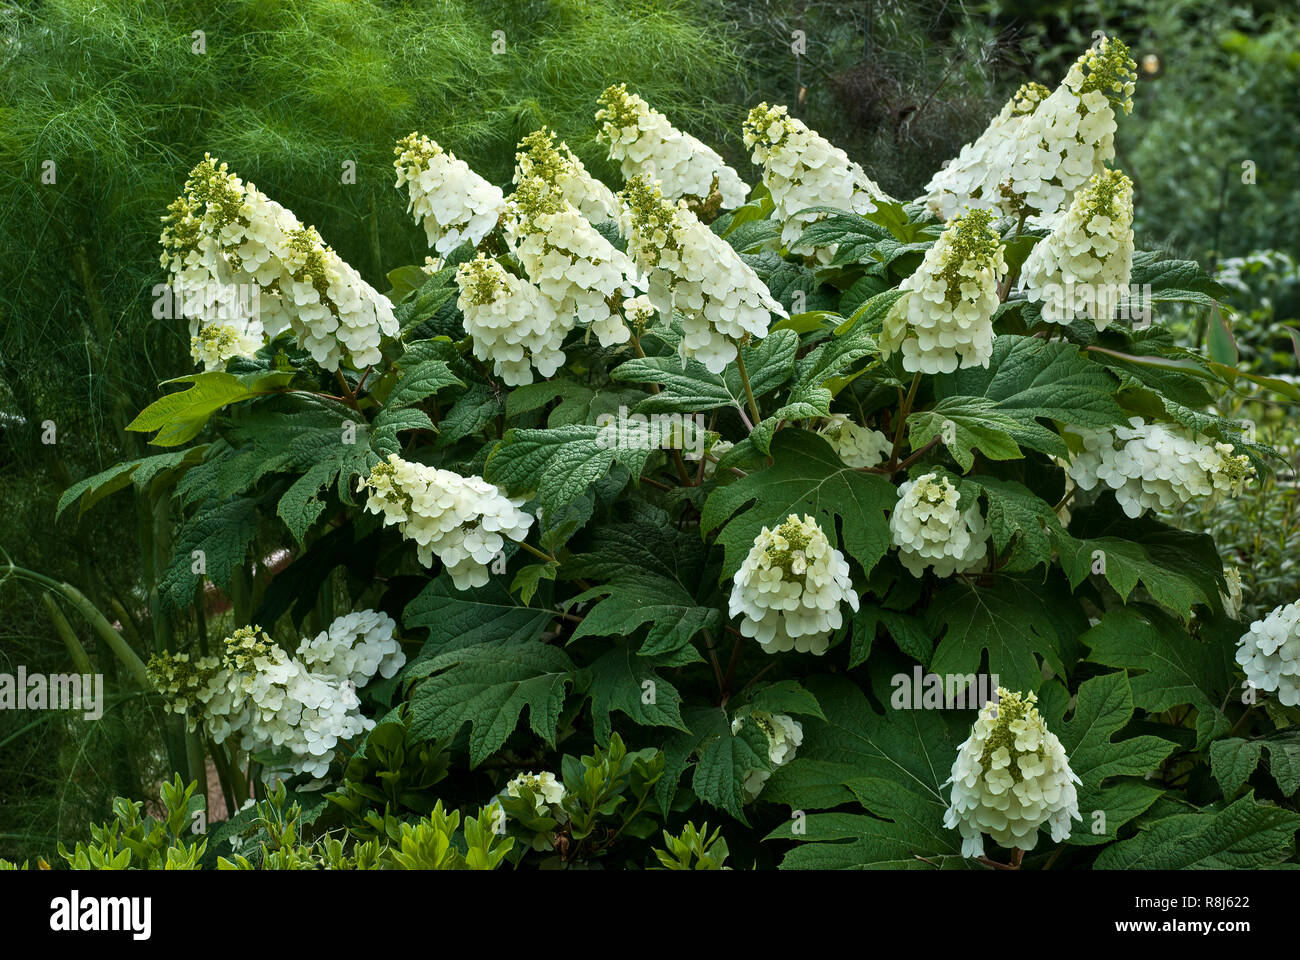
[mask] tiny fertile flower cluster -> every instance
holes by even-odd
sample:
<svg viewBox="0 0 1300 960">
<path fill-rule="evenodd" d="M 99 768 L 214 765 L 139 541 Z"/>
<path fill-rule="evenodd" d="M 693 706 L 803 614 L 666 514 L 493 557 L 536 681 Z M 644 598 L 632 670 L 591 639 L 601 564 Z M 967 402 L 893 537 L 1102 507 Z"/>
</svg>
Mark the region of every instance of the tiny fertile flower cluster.
<svg viewBox="0 0 1300 960">
<path fill-rule="evenodd" d="M 456 305 L 462 311 L 464 327 L 472 340 L 474 355 L 481 360 L 493 362 L 495 372 L 509 387 L 532 383 L 534 368 L 545 377 L 551 377 L 564 363 L 563 342 L 573 325 L 574 315 L 562 319 L 557 313 L 554 302 L 531 283 L 510 273 L 497 261 L 480 254 L 476 259 L 460 264 L 455 275 L 460 294 Z"/>
<path fill-rule="evenodd" d="M 803 726 L 788 715 L 771 713 L 759 710 L 751 710 L 744 714 L 739 714 L 732 720 L 731 729 L 733 736 L 739 733 L 747 720 L 752 720 L 765 734 L 768 744 L 768 758 L 773 770 L 757 769 L 749 771 L 743 784 L 747 800 L 752 800 L 757 798 L 774 770 L 794 759 L 797 747 L 803 743 Z"/>
<path fill-rule="evenodd" d="M 748 336 L 765 337 L 773 313 L 783 317 L 788 315 L 751 268 L 727 242 L 716 235 L 689 210 L 664 198 L 660 188 L 644 177 L 633 177 L 620 195 L 624 207 L 620 226 L 628 240 L 628 250 L 649 276 L 649 295 L 662 316 L 668 317 L 675 308 L 682 316 L 683 336 L 680 347 L 682 356 L 698 360 L 712 373 L 721 373 L 738 355 L 737 343 Z"/>
<path fill-rule="evenodd" d="M 378 611 L 362 611 L 339 618 L 315 639 L 304 639 L 293 658 L 256 626 L 242 628 L 227 639 L 223 657 L 202 657 L 193 661 L 184 653 L 153 656 L 148 666 L 149 679 L 164 698 L 168 711 L 184 715 L 191 731 L 201 723 L 217 744 L 239 734 L 241 748 L 251 752 L 288 751 L 288 771 L 322 777 L 326 774 L 338 743 L 352 738 L 373 727 L 375 722 L 362 716 L 355 688 L 368 682 L 378 673 L 391 678 L 406 660 L 393 636 L 395 621 Z"/>
<path fill-rule="evenodd" d="M 1068 211 L 1050 235 L 1036 244 L 1025 262 L 1020 283 L 1030 301 L 1042 302 L 1042 319 L 1065 325 L 1075 318 L 1088 317 L 1099 332 L 1105 329 L 1116 315 L 1119 296 L 1128 290 L 1134 252 L 1132 181 L 1120 171 L 1109 171 L 1095 176 L 1075 194 Z"/>
<path fill-rule="evenodd" d="M 617 220 L 619 207 L 615 193 L 604 183 L 592 176 L 564 142 L 556 146 L 554 135 L 544 127 L 526 136 L 520 143 L 516 157 L 516 168 L 513 182 L 517 184 L 527 177 L 538 177 L 592 223 Z"/>
<path fill-rule="evenodd" d="M 408 186 L 410 200 L 408 210 L 425 228 L 429 245 L 441 256 L 445 256 L 465 241 L 476 246 L 497 224 L 505 209 L 505 197 L 500 189 L 477 174 L 465 163 L 427 137 L 413 132 L 398 142 L 395 148 L 396 155 L 397 187 Z"/>
<path fill-rule="evenodd" d="M 1080 783 L 1057 736 L 1049 731 L 1036 706 L 1036 694 L 1023 695 L 999 688 L 998 699 L 983 706 L 968 738 L 960 747 L 947 782 L 952 785 L 950 805 L 945 813 L 944 826 L 959 829 L 963 839 L 962 854 L 967 857 L 983 857 L 985 833 L 1003 847 L 1031 851 L 1036 845 L 1040 826 L 1048 825 L 1054 842 L 1069 838 L 1072 819 L 1080 821 L 1076 785 Z"/>
<path fill-rule="evenodd" d="M 1018 126 L 1014 142 L 1009 145 L 1009 165 L 1002 181 L 1003 210 L 1010 214 L 1027 213 L 1029 224 L 1051 228 L 1074 192 L 1094 175 L 1104 173 L 1106 164 L 1114 158 L 1113 136 L 1116 129 L 1116 108 L 1131 113 L 1136 67 L 1124 42 L 1104 37 L 1095 47 L 1084 53 L 1071 68 L 1061 85 Z"/>
<path fill-rule="evenodd" d="M 1300 706 L 1300 601 L 1277 606 L 1268 616 L 1251 624 L 1250 628 L 1238 641 L 1236 661 L 1242 666 L 1249 684 L 1255 689 L 1277 693 L 1278 701 L 1285 706 Z"/>
<path fill-rule="evenodd" d="M 999 235 L 992 225 L 992 212 L 974 209 L 950 221 L 915 272 L 898 286 L 904 293 L 894 304 L 885 318 L 879 343 L 886 358 L 901 347 L 904 369 L 910 372 L 949 373 L 961 366 L 988 366 L 993 350 L 993 315 L 999 304 L 998 284 L 1008 269 Z"/>
<path fill-rule="evenodd" d="M 289 328 L 321 367 L 335 371 L 343 359 L 359 368 L 379 362 L 381 338 L 399 333 L 390 302 L 371 287 L 325 243 L 313 226 L 305 226 L 289 211 L 237 177 L 208 155 L 191 173 L 182 196 L 170 205 L 163 224 L 161 264 L 170 272 L 172 287 L 190 321 L 193 354 L 211 368 L 261 342 L 263 333 L 273 337 Z M 227 313 L 231 303 L 257 303 L 256 316 L 247 310 L 222 320 L 229 329 L 208 335 L 202 331 L 213 309 Z M 229 296 L 219 290 L 255 289 L 256 296 Z"/>
<path fill-rule="evenodd" d="M 650 107 L 642 98 L 628 92 L 624 83 L 607 88 L 598 100 L 602 107 L 595 116 L 601 124 L 597 139 L 609 146 L 609 159 L 620 162 L 623 175 L 628 180 L 640 174 L 659 181 L 664 194 L 674 200 L 683 198 L 700 202 L 714 201 L 723 209 L 731 209 L 744 204 L 749 190 L 736 171 L 727 165 L 717 153 L 694 137 L 673 128 L 664 115 Z"/>
<path fill-rule="evenodd" d="M 454 472 L 403 460 L 395 454 L 374 466 L 368 478 L 359 481 L 358 490 L 370 490 L 366 506 L 369 512 L 383 515 L 385 525 L 396 525 L 404 537 L 417 543 L 419 560 L 429 567 L 435 554 L 441 560 L 458 590 L 485 585 L 489 581 L 488 566 L 504 546 L 506 538 L 520 542 L 526 535 L 533 517 L 519 509 L 524 501 L 505 497 L 500 490 L 477 476 L 464 477 Z"/>
<path fill-rule="evenodd" d="M 1235 455 L 1233 444 L 1217 442 L 1212 445 L 1200 441 L 1187 430 L 1167 424 L 1145 422 L 1139 417 L 1132 417 L 1128 426 L 1118 426 L 1106 431 L 1079 429 L 1083 448 L 1070 462 L 1069 475 L 1081 489 L 1092 490 L 1100 482 L 1111 488 L 1127 516 L 1138 517 L 1147 509 L 1164 510 L 1180 507 L 1197 497 L 1238 496 L 1255 471 L 1246 455 Z"/>
<path fill-rule="evenodd" d="M 633 278 L 638 270 L 630 258 L 612 245 L 579 211 L 538 177 L 522 178 L 511 201 L 505 232 L 530 279 L 553 304 L 559 325 L 571 329 L 575 322 L 589 328 L 603 347 L 627 342 L 631 334 L 615 304 L 634 295 Z"/>
<path fill-rule="evenodd" d="M 921 577 L 927 566 L 932 567 L 936 576 L 944 577 L 973 570 L 985 560 L 987 529 L 977 501 L 963 513 L 959 507 L 959 491 L 949 478 L 930 473 L 900 485 L 898 500 L 889 521 L 893 544 L 898 547 L 900 560 L 914 576 Z"/>
<path fill-rule="evenodd" d="M 854 468 L 873 467 L 884 461 L 892 451 L 892 441 L 880 431 L 859 425 L 846 415 L 834 413 L 818 431 L 829 443 L 846 465 Z"/>
<path fill-rule="evenodd" d="M 1032 82 L 1021 85 L 975 142 L 964 145 L 958 155 L 935 174 L 926 187 L 926 193 L 920 200 L 933 214 L 946 221 L 964 207 L 1000 211 L 1003 198 L 999 190 L 1010 166 L 1016 134 L 1023 122 L 1051 92 L 1046 86 Z"/>
<path fill-rule="evenodd" d="M 827 649 L 831 632 L 842 627 L 841 602 L 846 602 L 856 612 L 860 601 L 852 586 L 848 563 L 811 516 L 800 518 L 793 513 L 775 531 L 764 526 L 735 576 L 729 603 L 730 617 L 742 615 L 741 634 L 756 639 L 768 654 L 792 650 L 822 655 Z"/>
<path fill-rule="evenodd" d="M 846 153 L 809 128 L 800 120 L 788 116 L 787 108 L 763 103 L 751 110 L 744 124 L 743 135 L 745 145 L 753 150 L 753 161 L 764 168 L 763 181 L 770 191 L 776 217 L 782 224 L 781 243 L 796 254 L 815 254 L 825 262 L 829 262 L 834 248 L 801 248 L 795 244 L 806 225 L 828 216 L 825 212 L 804 212 L 813 207 L 831 207 L 860 214 L 873 212 L 888 197 Z"/>
</svg>

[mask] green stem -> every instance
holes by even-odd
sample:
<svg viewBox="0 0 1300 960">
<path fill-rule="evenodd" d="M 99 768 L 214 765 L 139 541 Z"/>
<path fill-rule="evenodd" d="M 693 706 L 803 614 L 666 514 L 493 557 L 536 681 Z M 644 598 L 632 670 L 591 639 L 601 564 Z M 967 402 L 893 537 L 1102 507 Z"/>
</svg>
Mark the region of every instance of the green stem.
<svg viewBox="0 0 1300 960">
<path fill-rule="evenodd" d="M 755 428 L 761 421 L 761 415 L 757 406 L 741 351 L 738 348 L 737 357 L 737 365 L 745 391 L 747 402 Z"/>
<path fill-rule="evenodd" d="M 921 373 L 917 371 L 905 398 L 900 405 L 899 413 L 888 469 L 891 473 L 897 470 L 899 461 L 898 456 L 900 451 L 906 423 L 911 411 L 921 378 Z"/>
</svg>

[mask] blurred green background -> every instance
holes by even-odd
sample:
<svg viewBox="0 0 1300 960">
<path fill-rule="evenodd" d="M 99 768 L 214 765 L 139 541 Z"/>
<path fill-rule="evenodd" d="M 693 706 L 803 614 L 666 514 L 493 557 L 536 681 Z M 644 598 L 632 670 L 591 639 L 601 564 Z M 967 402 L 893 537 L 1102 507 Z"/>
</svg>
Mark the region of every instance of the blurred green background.
<svg viewBox="0 0 1300 960">
<path fill-rule="evenodd" d="M 734 2 L 730 0 L 229 0 L 34 0 L 0 5 L 0 478 L 0 547 L 22 565 L 77 585 L 102 609 L 120 611 L 133 629 L 149 634 L 136 509 L 129 494 L 108 500 L 82 519 L 53 520 L 58 495 L 77 479 L 145 451 L 121 429 L 156 393 L 158 381 L 190 372 L 186 329 L 152 319 L 152 286 L 164 279 L 157 263 L 159 218 L 205 150 L 298 214 L 381 290 L 387 269 L 424 259 L 424 241 L 393 185 L 392 142 L 414 128 L 431 135 L 499 185 L 509 181 L 515 141 L 544 122 L 560 132 L 598 175 L 619 182 L 593 141 L 595 98 L 607 84 L 624 81 L 683 129 L 716 146 L 751 183 L 757 177 L 740 144 L 740 120 L 760 100 L 781 102 L 852 156 L 890 193 L 915 198 L 936 168 L 978 134 L 1018 84 L 1032 78 L 1053 87 L 1099 29 L 1124 38 L 1140 63 L 1134 113 L 1120 122 L 1117 163 L 1136 181 L 1138 244 L 1202 260 L 1234 288 L 1234 330 L 1244 363 L 1273 375 L 1294 376 L 1297 362 L 1287 325 L 1300 325 L 1297 225 L 1300 221 L 1300 18 L 1290 3 L 1151 2 Z M 145 700 L 137 696 L 113 702 L 105 724 L 60 715 L 0 712 L 0 856 L 23 859 L 103 816 L 112 795 L 150 796 L 164 762 Z M 1300 516 L 1293 475 L 1282 472 L 1214 518 L 1188 514 L 1187 523 L 1207 525 L 1243 569 L 1253 612 L 1295 599 Z M 67 654 L 38 595 L 25 583 L 0 584 L 0 672 L 67 670 Z M 1251 410 L 1263 437 L 1294 457 L 1296 432 L 1283 408 Z M 96 656 L 91 631 L 70 615 L 71 625 L 100 667 L 111 674 L 113 658 Z M 355 162 L 355 183 L 343 182 L 347 162 Z M 52 420 L 57 443 L 40 442 Z"/>
</svg>

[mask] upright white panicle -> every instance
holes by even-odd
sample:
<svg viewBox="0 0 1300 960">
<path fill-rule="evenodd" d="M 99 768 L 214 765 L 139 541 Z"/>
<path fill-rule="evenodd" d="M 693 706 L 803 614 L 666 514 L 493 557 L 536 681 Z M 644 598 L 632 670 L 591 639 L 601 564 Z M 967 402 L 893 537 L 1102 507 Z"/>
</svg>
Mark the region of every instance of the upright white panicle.
<svg viewBox="0 0 1300 960">
<path fill-rule="evenodd" d="M 337 619 L 315 640 L 303 639 L 297 657 L 291 657 L 257 626 L 243 627 L 227 639 L 222 657 L 204 657 L 192 662 L 186 653 L 154 656 L 149 663 L 149 679 L 163 696 L 167 710 L 184 715 L 191 731 L 201 724 L 218 744 L 238 735 L 241 748 L 254 752 L 288 753 L 288 772 L 324 777 L 334 757 L 337 744 L 371 729 L 375 722 L 361 715 L 356 689 L 381 672 L 387 677 L 393 676 L 406 660 L 392 637 L 393 620 L 375 611 L 360 611 Z"/>
<path fill-rule="evenodd" d="M 519 144 L 513 183 L 519 184 L 525 177 L 538 177 L 592 223 L 617 220 L 619 205 L 613 190 L 592 175 L 562 140 L 557 147 L 553 133 L 544 127 L 526 136 Z"/>
<path fill-rule="evenodd" d="M 1070 768 L 1068 757 L 1057 736 L 1049 731 L 1035 705 L 1037 698 L 1033 692 L 1026 696 L 999 688 L 998 699 L 983 706 L 968 738 L 960 747 L 947 784 L 951 784 L 951 801 L 944 818 L 945 827 L 959 829 L 963 839 L 962 852 L 967 858 L 984 856 L 984 834 L 1003 847 L 1031 851 L 1036 845 L 1040 826 L 1048 825 L 1053 841 L 1060 842 L 1070 836 L 1071 820 L 1080 820 L 1076 787 L 1081 781 Z"/>
<path fill-rule="evenodd" d="M 999 236 L 991 225 L 993 216 L 989 211 L 973 210 L 951 221 L 925 256 L 918 269 L 898 286 L 905 293 L 896 301 L 885 318 L 880 337 L 881 352 L 887 357 L 902 348 L 904 369 L 910 372 L 949 373 L 961 366 L 988 366 L 992 355 L 993 335 L 992 317 L 999 304 L 998 285 L 1007 269 Z"/>
<path fill-rule="evenodd" d="M 745 203 L 749 189 L 734 169 L 730 168 L 716 152 L 694 137 L 673 128 L 665 116 L 652 108 L 640 97 L 627 91 L 625 83 L 607 88 L 599 99 L 602 109 L 595 115 L 601 126 L 596 139 L 608 145 L 610 159 L 619 162 L 626 180 L 641 175 L 660 181 L 664 194 L 673 200 L 682 199 L 730 210 Z"/>
<path fill-rule="evenodd" d="M 820 655 L 826 651 L 831 632 L 842 627 L 841 602 L 847 602 L 855 612 L 859 606 L 858 596 L 852 587 L 847 562 L 810 515 L 800 518 L 793 513 L 775 531 L 764 526 L 734 578 L 729 604 L 730 617 L 742 615 L 741 634 L 756 639 L 768 654 L 792 650 Z"/>
<path fill-rule="evenodd" d="M 930 473 L 904 483 L 899 487 L 899 499 L 890 517 L 890 527 L 893 544 L 898 547 L 900 560 L 914 576 L 921 577 L 928 565 L 937 576 L 944 577 L 973 570 L 985 562 L 987 529 L 977 501 L 963 513 L 959 507 L 959 491 L 948 478 Z"/>
<path fill-rule="evenodd" d="M 236 177 L 209 155 L 189 175 L 184 194 L 169 206 L 162 234 L 162 265 L 169 271 L 174 294 L 190 324 L 192 353 L 209 368 L 257 348 L 264 333 L 272 337 L 289 328 L 322 368 L 335 371 L 343 360 L 358 368 L 379 362 L 382 336 L 396 336 L 399 329 L 389 301 L 371 287 L 325 243 L 313 226 L 303 226 L 291 212 Z M 214 324 L 216 332 L 203 329 Z"/>
<path fill-rule="evenodd" d="M 1081 489 L 1091 490 L 1100 482 L 1111 488 L 1127 516 L 1138 517 L 1145 509 L 1164 510 L 1180 507 L 1196 497 L 1238 496 L 1255 471 L 1246 455 L 1235 455 L 1232 443 L 1204 443 L 1186 429 L 1169 424 L 1148 423 L 1134 416 L 1127 427 L 1117 426 L 1108 431 L 1077 429 L 1084 448 L 1070 462 L 1069 475 Z"/>
<path fill-rule="evenodd" d="M 1277 693 L 1278 701 L 1285 706 L 1300 706 L 1300 601 L 1277 606 L 1265 619 L 1255 621 L 1239 640 L 1235 660 L 1242 666 L 1248 681 L 1255 689 Z"/>
<path fill-rule="evenodd" d="M 926 187 L 926 194 L 917 200 L 945 222 L 966 207 L 999 211 L 1003 200 L 999 188 L 1009 172 L 1014 157 L 1015 135 L 1024 121 L 1051 92 L 1043 85 L 1031 82 L 1022 85 L 974 142 L 963 146 L 958 156 L 935 173 Z"/>
<path fill-rule="evenodd" d="M 1116 316 L 1118 303 L 1127 294 L 1134 252 L 1132 181 L 1118 170 L 1096 175 L 1075 194 L 1068 211 L 1050 235 L 1034 246 L 1023 267 L 1020 284 L 1029 300 L 1042 303 L 1042 319 L 1065 325 L 1077 318 L 1090 318 L 1098 331 L 1104 330 Z"/>
<path fill-rule="evenodd" d="M 1000 183 L 1004 211 L 1012 215 L 1025 214 L 1030 225 L 1052 228 L 1076 190 L 1094 175 L 1101 174 L 1114 157 L 1113 139 L 1116 128 L 1116 108 L 1131 113 L 1136 67 L 1124 42 L 1103 37 L 1095 47 L 1084 53 L 1072 67 L 1060 86 L 1020 124 L 1010 150 L 1011 163 Z"/>
<path fill-rule="evenodd" d="M 683 205 L 667 201 L 658 186 L 643 177 L 633 177 L 619 196 L 623 203 L 621 226 L 628 239 L 628 250 L 648 275 L 650 298 L 664 318 L 676 309 L 681 314 L 684 335 L 680 347 L 682 356 L 696 359 L 714 373 L 721 373 L 738 355 L 738 343 L 747 337 L 765 337 L 773 313 L 783 317 L 788 315 L 751 268 L 732 247 L 706 227 Z"/>
<path fill-rule="evenodd" d="M 635 294 L 636 265 L 604 237 L 575 208 L 537 176 L 522 177 L 510 202 L 505 232 L 530 279 L 553 304 L 559 326 L 571 329 L 575 322 L 590 329 L 603 347 L 627 342 L 631 336 L 617 305 Z"/>
<path fill-rule="evenodd" d="M 773 770 L 757 769 L 749 771 L 743 784 L 747 802 L 757 798 L 774 770 L 794 759 L 797 748 L 803 742 L 803 726 L 791 716 L 752 709 L 735 716 L 730 727 L 734 737 L 739 732 L 747 720 L 752 720 L 765 734 L 768 745 L 768 758 Z"/>
<path fill-rule="evenodd" d="M 795 243 L 806 226 L 829 215 L 824 212 L 808 212 L 808 208 L 829 207 L 861 214 L 875 212 L 878 203 L 890 199 L 846 153 L 809 128 L 800 120 L 788 116 L 787 108 L 763 103 L 751 110 L 744 124 L 744 144 L 753 150 L 753 162 L 764 167 L 763 181 L 772 196 L 775 216 L 782 225 L 781 243 L 796 254 L 816 255 L 824 262 L 830 262 L 834 247 L 801 247 Z"/>
<path fill-rule="evenodd" d="M 532 383 L 534 367 L 544 378 L 554 375 L 564 362 L 563 342 L 573 327 L 576 312 L 558 316 L 555 303 L 532 284 L 510 273 L 498 262 L 481 255 L 457 267 L 456 280 L 460 293 L 457 304 L 463 315 L 464 328 L 472 339 L 474 355 L 481 360 L 494 362 L 494 371 L 509 387 Z"/>
<path fill-rule="evenodd" d="M 370 490 L 366 507 L 369 512 L 383 515 L 385 525 L 396 525 L 404 537 L 417 543 L 419 560 L 429 567 L 435 554 L 442 562 L 459 590 L 488 584 L 488 566 L 505 545 L 505 538 L 520 542 L 526 535 L 533 517 L 520 510 L 524 500 L 506 498 L 499 489 L 477 476 L 464 477 L 454 472 L 404 460 L 395 454 L 373 467 L 369 477 L 359 481 L 358 490 Z"/>
<path fill-rule="evenodd" d="M 829 443 L 847 466 L 857 468 L 877 466 L 891 454 L 893 441 L 880 431 L 859 425 L 846 415 L 833 413 L 818 431 Z"/>
<path fill-rule="evenodd" d="M 505 199 L 502 190 L 479 176 L 465 163 L 427 137 L 414 132 L 397 142 L 396 149 L 397 188 L 408 185 L 409 197 L 408 211 L 426 230 L 429 245 L 441 256 L 445 256 L 464 242 L 477 246 L 497 224 L 505 209 Z"/>
</svg>

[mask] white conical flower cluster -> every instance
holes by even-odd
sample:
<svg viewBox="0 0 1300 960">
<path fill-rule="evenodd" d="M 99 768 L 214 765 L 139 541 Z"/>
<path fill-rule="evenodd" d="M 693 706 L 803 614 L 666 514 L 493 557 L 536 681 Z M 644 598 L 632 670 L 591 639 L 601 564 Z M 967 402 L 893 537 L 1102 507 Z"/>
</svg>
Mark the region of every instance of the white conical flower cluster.
<svg viewBox="0 0 1300 960">
<path fill-rule="evenodd" d="M 563 141 L 556 145 L 553 133 L 544 127 L 525 137 L 518 145 L 514 183 L 518 184 L 526 177 L 538 177 L 592 223 L 617 220 L 620 205 L 613 191 L 605 184 L 591 175 L 582 163 Z"/>
<path fill-rule="evenodd" d="M 1095 176 L 1075 194 L 1066 215 L 1048 236 L 1035 245 L 1024 264 L 1020 284 L 1030 301 L 1041 302 L 1043 320 L 1066 325 L 1076 318 L 1090 318 L 1099 332 L 1105 329 L 1117 314 L 1119 302 L 1127 295 L 1134 251 L 1132 181 L 1118 170 Z"/>
<path fill-rule="evenodd" d="M 893 544 L 899 549 L 899 559 L 914 576 L 921 577 L 928 566 L 937 576 L 945 577 L 974 570 L 984 563 L 986 552 L 987 528 L 976 501 L 963 513 L 959 506 L 959 490 L 948 478 L 929 473 L 906 482 L 899 487 L 899 497 L 889 521 Z"/>
<path fill-rule="evenodd" d="M 404 460 L 395 454 L 373 467 L 369 477 L 359 481 L 358 491 L 370 489 L 366 507 L 369 512 L 383 515 L 385 525 L 396 525 L 403 536 L 417 544 L 420 562 L 430 567 L 436 554 L 459 590 L 485 585 L 489 582 L 488 566 L 505 545 L 505 539 L 520 541 L 525 537 L 534 517 L 520 510 L 524 500 L 506 498 L 499 489 L 477 476 L 464 477 L 454 472 Z"/>
<path fill-rule="evenodd" d="M 1010 148 L 1010 163 L 1002 182 L 1003 210 L 1009 214 L 1026 214 L 1030 225 L 1052 228 L 1076 190 L 1093 176 L 1104 173 L 1106 166 L 1114 159 L 1114 135 L 1116 128 L 1116 108 L 1131 113 L 1136 68 L 1127 47 L 1120 41 L 1103 37 L 1096 46 L 1083 54 L 1071 68 L 1061 85 L 1020 124 Z"/>
<path fill-rule="evenodd" d="M 909 372 L 951 373 L 961 366 L 989 366 L 993 347 L 993 315 L 1000 303 L 998 286 L 1007 269 L 999 236 L 991 225 L 993 214 L 982 210 L 972 210 L 950 222 L 914 272 L 898 286 L 904 292 L 887 313 L 879 339 L 883 355 L 888 357 L 901 348 L 903 368 Z"/>
<path fill-rule="evenodd" d="M 227 639 L 223 657 L 203 657 L 193 662 L 183 653 L 153 657 L 149 665 L 149 678 L 164 698 L 166 709 L 185 716 L 191 731 L 201 724 L 217 744 L 238 735 L 240 748 L 255 753 L 288 753 L 287 772 L 323 777 L 328 771 L 339 742 L 351 739 L 373 727 L 375 722 L 361 715 L 356 689 L 379 673 L 391 678 L 406 660 L 393 637 L 394 621 L 378 611 L 361 611 L 338 618 L 317 639 L 303 639 L 297 657 L 291 657 L 255 625 L 243 628 Z"/>
<path fill-rule="evenodd" d="M 427 137 L 413 132 L 398 142 L 395 148 L 398 189 L 407 184 L 410 197 L 408 211 L 425 229 L 429 245 L 441 256 L 446 256 L 465 241 L 476 246 L 494 229 L 505 210 L 505 198 L 501 189 L 479 176 L 465 163 Z"/>
<path fill-rule="evenodd" d="M 822 655 L 828 647 L 831 632 L 843 626 L 840 604 L 845 601 L 856 612 L 860 601 L 852 586 L 848 563 L 811 516 L 800 518 L 793 513 L 775 531 L 764 526 L 734 578 L 728 613 L 733 617 L 742 615 L 741 634 L 756 639 L 768 654 L 792 650 Z"/>
<path fill-rule="evenodd" d="M 505 232 L 530 280 L 552 302 L 559 326 L 570 329 L 576 323 L 589 328 L 603 347 L 627 342 L 631 337 L 617 304 L 635 294 L 636 264 L 598 232 L 579 211 L 537 177 L 523 177 L 510 202 Z"/>
<path fill-rule="evenodd" d="M 627 91 L 625 83 L 607 88 L 598 100 L 602 107 L 595 116 L 601 125 L 596 139 L 608 145 L 610 159 L 619 162 L 625 180 L 641 175 L 660 182 L 664 194 L 673 200 L 684 199 L 731 209 L 744 204 L 749 190 L 737 172 L 726 164 L 720 155 L 694 137 L 673 128 L 665 116 L 652 108 L 640 97 Z"/>
<path fill-rule="evenodd" d="M 1235 660 L 1242 666 L 1249 684 L 1257 690 L 1276 692 L 1279 703 L 1291 707 L 1300 706 L 1300 601 L 1277 606 L 1268 616 L 1251 624 L 1249 630 L 1239 640 Z"/>
<path fill-rule="evenodd" d="M 753 152 L 753 161 L 764 169 L 763 181 L 772 196 L 775 217 L 782 225 L 781 243 L 794 254 L 815 255 L 824 262 L 829 262 L 834 251 L 830 246 L 817 249 L 797 245 L 797 240 L 807 225 L 828 216 L 827 212 L 804 212 L 813 207 L 829 207 L 860 214 L 875 212 L 878 203 L 890 199 L 846 153 L 809 128 L 800 120 L 788 116 L 787 108 L 763 103 L 751 110 L 744 124 L 743 141 Z"/>
<path fill-rule="evenodd" d="M 381 337 L 397 335 L 399 328 L 389 301 L 371 287 L 325 243 L 313 227 L 305 226 L 289 211 L 228 171 L 227 166 L 206 155 L 187 180 L 185 194 L 170 206 L 161 239 L 164 250 L 161 261 L 171 276 L 171 285 L 189 320 L 194 355 L 208 364 L 234 357 L 234 352 L 289 328 L 321 367 L 334 371 L 343 360 L 358 368 L 379 362 Z M 204 336 L 200 328 L 213 321 L 212 311 L 230 332 Z"/>
<path fill-rule="evenodd" d="M 733 736 L 739 733 L 747 720 L 752 720 L 765 734 L 768 745 L 768 759 L 772 766 L 771 770 L 755 769 L 748 772 L 743 785 L 747 801 L 751 801 L 759 796 L 772 772 L 794 759 L 797 748 L 803 742 L 803 730 L 801 724 L 788 715 L 771 713 L 761 710 L 751 709 L 737 715 L 732 721 L 731 730 Z"/>
<path fill-rule="evenodd" d="M 1055 842 L 1069 838 L 1072 820 L 1080 820 L 1076 784 L 1082 783 L 1070 768 L 1068 757 L 1057 736 L 1049 731 L 1036 706 L 1036 694 L 1023 695 L 999 688 L 998 699 L 983 706 L 968 738 L 960 747 L 947 784 L 951 784 L 951 800 L 944 819 L 945 827 L 959 829 L 963 839 L 962 852 L 965 857 L 984 856 L 984 834 L 1003 847 L 1030 851 L 1036 847 L 1039 827 L 1047 825 Z"/>
<path fill-rule="evenodd" d="M 966 207 L 999 211 L 1004 200 L 998 189 L 1010 170 L 1016 134 L 1023 122 L 1051 92 L 1046 86 L 1031 82 L 1021 86 L 975 141 L 963 146 L 958 156 L 933 175 L 926 187 L 926 194 L 918 199 L 934 214 L 946 222 Z"/>
<path fill-rule="evenodd" d="M 1178 508 L 1197 497 L 1238 496 L 1255 473 L 1247 456 L 1234 454 L 1234 445 L 1220 442 L 1205 443 L 1182 427 L 1160 423 L 1148 423 L 1134 416 L 1126 427 L 1121 425 L 1105 431 L 1077 429 L 1084 448 L 1070 459 L 1069 475 L 1081 489 L 1092 490 L 1100 482 L 1111 488 L 1127 516 L 1139 517 L 1145 509 L 1164 510 Z"/>
<path fill-rule="evenodd" d="M 853 468 L 875 467 L 884 461 L 892 452 L 892 441 L 880 431 L 859 425 L 846 415 L 833 413 L 817 432 L 828 441 L 844 463 Z"/>
<path fill-rule="evenodd" d="M 620 195 L 624 208 L 620 224 L 628 241 L 628 250 L 649 276 L 649 296 L 662 316 L 668 317 L 674 309 L 681 313 L 683 333 L 680 349 L 682 356 L 699 360 L 711 373 L 720 373 L 738 357 L 738 343 L 747 337 L 766 337 L 772 313 L 784 317 L 788 315 L 751 268 L 732 247 L 703 224 L 683 205 L 666 200 L 658 186 L 642 177 L 633 177 Z"/>
<path fill-rule="evenodd" d="M 564 317 L 557 314 L 554 302 L 531 283 L 510 273 L 497 261 L 480 254 L 476 259 L 460 264 L 455 275 L 460 294 L 456 304 L 462 313 L 464 327 L 472 340 L 474 354 L 479 360 L 492 361 L 494 371 L 509 387 L 532 383 L 534 367 L 544 378 L 552 376 L 564 364 L 563 342 L 573 327 L 575 313 Z"/>
</svg>

